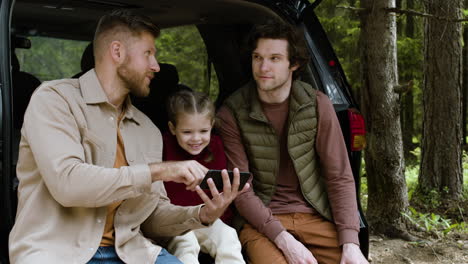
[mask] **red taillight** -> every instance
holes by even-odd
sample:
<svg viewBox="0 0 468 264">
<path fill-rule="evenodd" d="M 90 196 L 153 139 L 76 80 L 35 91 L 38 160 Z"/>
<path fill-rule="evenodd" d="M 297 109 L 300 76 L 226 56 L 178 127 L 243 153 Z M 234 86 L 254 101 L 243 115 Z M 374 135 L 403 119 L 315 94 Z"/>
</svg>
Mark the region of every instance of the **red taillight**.
<svg viewBox="0 0 468 264">
<path fill-rule="evenodd" d="M 356 111 L 358 110 L 352 109 L 348 109 L 348 115 L 350 126 L 350 131 L 351 141 L 350 139 L 351 147 L 351 151 L 359 151 L 366 147 L 365 129 L 365 124 L 363 116 Z"/>
</svg>

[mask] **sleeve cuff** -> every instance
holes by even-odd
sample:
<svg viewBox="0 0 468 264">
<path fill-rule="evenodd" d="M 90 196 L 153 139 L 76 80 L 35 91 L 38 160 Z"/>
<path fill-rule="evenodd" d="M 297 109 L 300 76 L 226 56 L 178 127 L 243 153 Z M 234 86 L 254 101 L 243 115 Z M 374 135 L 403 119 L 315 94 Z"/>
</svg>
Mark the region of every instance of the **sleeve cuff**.
<svg viewBox="0 0 468 264">
<path fill-rule="evenodd" d="M 360 245 L 358 237 L 358 231 L 357 231 L 353 229 L 343 229 L 338 232 L 338 238 L 340 246 L 346 243 L 353 243 L 359 245 Z"/>
<path fill-rule="evenodd" d="M 190 207 L 190 211 L 187 215 L 191 216 L 187 221 L 192 229 L 204 228 L 209 227 L 213 224 L 211 223 L 206 225 L 201 222 L 200 217 L 200 211 L 204 204 L 201 204 L 196 206 Z"/>
<path fill-rule="evenodd" d="M 275 241 L 276 237 L 283 231 L 286 229 L 284 228 L 279 220 L 276 221 L 273 221 L 273 222 L 265 226 L 264 232 L 265 236 L 269 238 L 271 241 Z"/>
<path fill-rule="evenodd" d="M 149 166 L 145 164 L 140 164 L 131 166 L 127 167 L 129 168 L 133 177 L 133 181 L 134 191 L 137 193 L 147 193 L 151 192 L 151 186 L 152 182 L 151 178 L 151 174 Z"/>
</svg>

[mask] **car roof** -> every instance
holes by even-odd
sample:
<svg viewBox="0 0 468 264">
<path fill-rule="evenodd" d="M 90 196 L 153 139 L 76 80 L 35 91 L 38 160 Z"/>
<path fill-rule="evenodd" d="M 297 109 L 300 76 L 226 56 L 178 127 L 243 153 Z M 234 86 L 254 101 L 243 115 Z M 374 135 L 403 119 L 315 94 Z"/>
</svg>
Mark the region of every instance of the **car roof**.
<svg viewBox="0 0 468 264">
<path fill-rule="evenodd" d="M 36 35 L 81 40 L 92 40 L 98 19 L 103 15 L 114 9 L 123 8 L 133 9 L 137 13 L 149 16 L 159 27 L 164 28 L 185 25 L 214 24 L 234 24 L 253 23 L 259 19 L 278 15 L 266 6 L 251 1 L 239 0 L 144 0 L 137 1 L 129 0 L 30 0 L 16 0 L 14 8 L 12 22 L 13 34 L 18 35 L 32 36 Z"/>
</svg>

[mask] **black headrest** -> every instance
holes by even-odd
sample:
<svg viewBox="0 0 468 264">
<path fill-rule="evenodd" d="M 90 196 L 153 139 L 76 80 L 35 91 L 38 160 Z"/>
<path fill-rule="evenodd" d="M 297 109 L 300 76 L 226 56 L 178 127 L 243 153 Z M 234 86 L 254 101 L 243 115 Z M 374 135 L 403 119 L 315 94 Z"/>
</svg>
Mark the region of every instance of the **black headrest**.
<svg viewBox="0 0 468 264">
<path fill-rule="evenodd" d="M 92 42 L 88 44 L 88 45 L 83 52 L 81 59 L 81 70 L 82 72 L 86 72 L 93 68 L 95 64 L 93 50 L 93 46 Z"/>
<path fill-rule="evenodd" d="M 18 48 L 26 49 L 30 49 L 31 47 L 31 42 L 28 38 L 20 36 L 12 36 L 11 39 L 11 45 L 13 49 Z"/>
<path fill-rule="evenodd" d="M 12 71 L 17 72 L 21 71 L 20 70 L 20 68 L 19 61 L 15 52 L 13 51 L 11 54 L 11 59 Z"/>
<path fill-rule="evenodd" d="M 159 63 L 160 71 L 155 73 L 155 75 L 150 84 L 151 93 L 161 94 L 160 91 L 164 94 L 170 93 L 179 82 L 179 76 L 176 68 L 174 65 L 165 63 Z M 154 88 L 157 91 L 153 91 Z"/>
</svg>

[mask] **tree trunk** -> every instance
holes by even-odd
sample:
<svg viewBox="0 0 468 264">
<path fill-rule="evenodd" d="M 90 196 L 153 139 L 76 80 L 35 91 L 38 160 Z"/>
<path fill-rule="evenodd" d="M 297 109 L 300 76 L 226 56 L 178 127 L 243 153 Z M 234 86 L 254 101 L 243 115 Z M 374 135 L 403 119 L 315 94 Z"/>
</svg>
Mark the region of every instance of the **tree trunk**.
<svg viewBox="0 0 468 264">
<path fill-rule="evenodd" d="M 365 152 L 366 169 L 368 180 L 368 205 L 367 214 L 372 230 L 392 237 L 405 235 L 401 212 L 407 210 L 408 202 L 407 191 L 404 173 L 404 165 L 398 96 L 394 91 L 394 86 L 398 84 L 397 76 L 396 45 L 396 26 L 395 15 L 387 12 L 383 9 L 395 7 L 395 0 L 361 0 L 361 7 L 366 10 L 361 17 L 361 33 L 362 43 L 361 47 L 362 75 L 362 110 L 368 128 L 367 135 L 368 146 Z"/>
<path fill-rule="evenodd" d="M 421 167 L 419 177 L 419 184 L 420 190 L 424 195 L 432 190 L 440 191 L 446 198 L 459 199 L 462 191 L 462 151 L 462 131 L 461 127 L 462 117 L 461 95 L 462 87 L 462 24 L 429 18 L 425 19 L 424 40 L 424 62 L 423 117 L 423 134 Z M 424 4 L 426 13 L 442 17 L 449 17 L 453 19 L 461 19 L 462 0 L 425 0 Z"/>
<path fill-rule="evenodd" d="M 412 141 L 412 138 L 414 134 L 414 99 L 413 92 L 414 91 L 410 90 L 402 96 L 402 119 L 402 130 L 403 144 L 404 156 L 406 161 L 414 159 L 414 155 L 411 154 L 411 152 L 415 147 Z M 406 37 L 413 38 L 415 37 L 415 30 L 414 17 L 409 14 L 406 18 L 406 24 L 405 33 Z M 407 0 L 407 9 L 414 9 L 414 0 Z M 401 83 L 405 83 L 413 79 L 413 75 L 409 75 Z"/>
<path fill-rule="evenodd" d="M 463 40 L 464 44 L 463 49 L 463 80 L 463 84 L 462 107 L 462 118 L 463 116 L 462 125 L 462 129 L 463 141 L 462 141 L 464 145 L 468 152 L 467 139 L 467 118 L 468 112 L 467 114 L 468 94 L 468 24 L 465 24 L 463 34 Z M 465 0 L 465 9 L 468 9 L 468 0 Z"/>
</svg>

